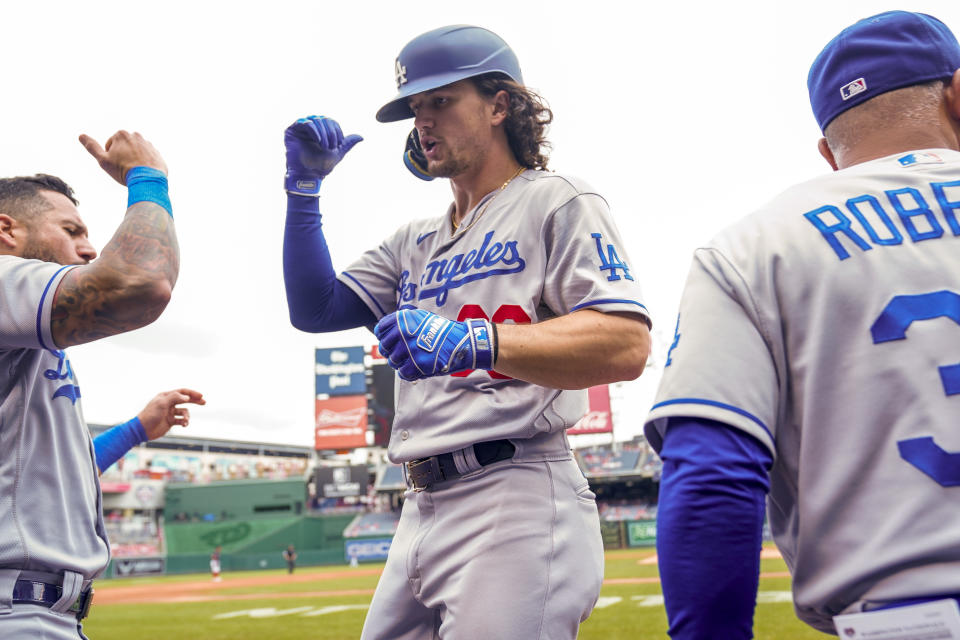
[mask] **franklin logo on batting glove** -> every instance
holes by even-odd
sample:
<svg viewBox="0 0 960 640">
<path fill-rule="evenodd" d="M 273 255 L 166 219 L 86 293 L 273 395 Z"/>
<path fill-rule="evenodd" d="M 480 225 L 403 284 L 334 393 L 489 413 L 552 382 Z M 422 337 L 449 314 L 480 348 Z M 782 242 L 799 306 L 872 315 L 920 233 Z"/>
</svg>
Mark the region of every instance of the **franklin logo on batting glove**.
<svg viewBox="0 0 960 640">
<path fill-rule="evenodd" d="M 429 320 L 429 326 L 426 331 L 421 333 L 413 332 L 417 334 L 417 346 L 427 352 L 433 352 L 437 341 L 437 337 L 441 335 L 441 332 L 451 326 L 450 322 L 439 316 L 435 316 Z"/>
<path fill-rule="evenodd" d="M 379 349 L 403 380 L 410 381 L 473 369 L 491 370 L 494 366 L 496 358 L 496 326 L 484 319 L 471 319 L 459 323 L 422 309 L 406 309 L 388 315 L 381 319 L 373 330 L 380 342 Z"/>
</svg>

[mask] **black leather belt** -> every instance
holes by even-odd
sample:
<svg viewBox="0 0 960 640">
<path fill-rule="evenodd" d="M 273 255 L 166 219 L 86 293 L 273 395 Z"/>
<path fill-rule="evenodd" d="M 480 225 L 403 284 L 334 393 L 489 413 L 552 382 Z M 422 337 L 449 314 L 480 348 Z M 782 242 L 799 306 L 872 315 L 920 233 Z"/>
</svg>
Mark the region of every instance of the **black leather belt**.
<svg viewBox="0 0 960 640">
<path fill-rule="evenodd" d="M 17 604 L 30 604 L 51 607 L 59 601 L 62 596 L 62 586 L 24 579 L 17 579 L 14 585 L 12 603 Z M 93 600 L 94 590 L 91 586 L 80 593 L 80 595 L 67 611 L 75 613 L 78 620 L 82 620 L 87 617 Z"/>
<path fill-rule="evenodd" d="M 437 482 L 456 478 L 462 475 L 458 470 L 452 452 L 411 461 L 406 464 L 408 481 L 415 492 L 422 491 Z M 495 462 L 512 458 L 515 451 L 514 445 L 508 440 L 497 440 L 495 441 L 483 442 L 472 445 L 478 463 L 482 466 L 486 466 Z"/>
</svg>

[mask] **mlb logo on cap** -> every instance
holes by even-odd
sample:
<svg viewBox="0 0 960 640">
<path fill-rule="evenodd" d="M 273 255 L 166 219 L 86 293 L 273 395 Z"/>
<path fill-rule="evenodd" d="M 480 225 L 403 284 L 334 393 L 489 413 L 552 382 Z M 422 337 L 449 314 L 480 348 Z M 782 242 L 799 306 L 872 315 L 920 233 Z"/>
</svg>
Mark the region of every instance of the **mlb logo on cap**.
<svg viewBox="0 0 960 640">
<path fill-rule="evenodd" d="M 843 100 L 845 101 L 867 90 L 866 83 L 864 78 L 860 78 L 841 87 L 841 95 Z"/>
<path fill-rule="evenodd" d="M 949 81 L 960 66 L 960 43 L 944 24 L 932 16 L 904 11 L 890 11 L 864 19 L 845 29 L 826 45 L 811 66 L 807 81 L 811 104 L 820 129 L 824 130 L 833 119 L 848 110 L 876 96 L 891 91 L 938 80 Z"/>
</svg>

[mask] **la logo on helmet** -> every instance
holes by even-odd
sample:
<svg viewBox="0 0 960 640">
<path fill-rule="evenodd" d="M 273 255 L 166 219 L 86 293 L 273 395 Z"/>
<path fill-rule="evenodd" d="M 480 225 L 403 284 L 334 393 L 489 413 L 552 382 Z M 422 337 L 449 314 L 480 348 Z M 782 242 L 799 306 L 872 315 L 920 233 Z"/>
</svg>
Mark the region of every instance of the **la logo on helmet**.
<svg viewBox="0 0 960 640">
<path fill-rule="evenodd" d="M 398 88 L 407 82 L 406 73 L 406 67 L 400 63 L 399 57 L 397 58 L 395 68 L 397 86 Z"/>
</svg>

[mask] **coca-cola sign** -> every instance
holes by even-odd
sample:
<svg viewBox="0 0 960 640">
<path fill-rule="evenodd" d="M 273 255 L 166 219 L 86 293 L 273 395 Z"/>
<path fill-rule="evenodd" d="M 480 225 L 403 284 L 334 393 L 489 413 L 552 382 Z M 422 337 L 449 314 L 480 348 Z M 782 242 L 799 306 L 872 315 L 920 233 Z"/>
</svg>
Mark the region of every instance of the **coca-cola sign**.
<svg viewBox="0 0 960 640">
<path fill-rule="evenodd" d="M 607 385 L 588 388 L 588 411 L 574 426 L 568 429 L 567 434 L 609 433 L 613 431 L 613 426 L 611 412 L 609 390 Z"/>
</svg>

